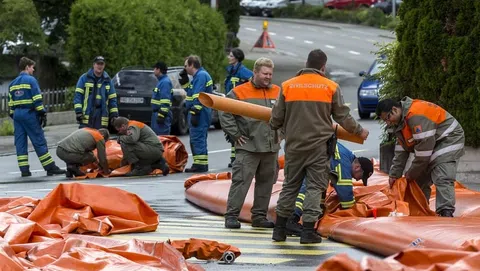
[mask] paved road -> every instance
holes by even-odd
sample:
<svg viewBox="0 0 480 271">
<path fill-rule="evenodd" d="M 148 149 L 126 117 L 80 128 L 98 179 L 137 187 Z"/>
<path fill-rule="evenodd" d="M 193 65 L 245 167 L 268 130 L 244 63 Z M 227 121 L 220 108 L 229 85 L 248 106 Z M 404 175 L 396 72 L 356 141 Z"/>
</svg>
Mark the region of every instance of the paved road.
<svg viewBox="0 0 480 271">
<path fill-rule="evenodd" d="M 139 238 L 160 240 L 173 239 L 183 239 L 191 237 L 213 239 L 230 243 L 239 247 L 244 254 L 237 259 L 237 263 L 231 266 L 200 262 L 208 270 L 287 270 L 293 267 L 297 270 L 312 270 L 324 260 L 337 253 L 344 252 L 357 259 L 369 253 L 331 241 L 309 246 L 300 245 L 297 238 L 290 238 L 286 243 L 271 243 L 271 230 L 255 230 L 250 228 L 249 224 L 243 224 L 241 230 L 226 230 L 223 226 L 223 218 L 212 214 L 190 204 L 184 198 L 183 182 L 191 174 L 181 173 L 162 177 L 96 179 L 84 181 L 121 188 L 137 194 L 147 201 L 160 215 L 160 225 L 156 233 L 152 233 L 112 236 L 119 239 Z M 350 106 L 354 115 L 358 120 L 356 110 L 356 89 L 360 81 L 358 71 L 366 69 L 373 59 L 369 52 L 374 49 L 373 40 L 383 40 L 375 29 L 370 35 L 368 28 L 326 28 L 321 26 L 271 22 L 269 30 L 279 53 L 267 53 L 257 50 L 251 52 L 247 51 L 260 34 L 261 21 L 242 19 L 239 37 L 243 41 L 242 48 L 246 49 L 247 58 L 254 59 L 260 56 L 270 56 L 276 64 L 274 78 L 276 84 L 293 76 L 304 64 L 306 56 L 311 49 L 319 47 L 326 50 L 329 57 L 329 69 L 342 88 L 345 100 Z M 15 156 L 0 156 L 0 171 L 4 174 L 0 184 L 0 197 L 13 197 L 23 195 L 42 198 L 60 182 L 70 182 L 63 177 L 46 178 L 35 154 L 30 153 L 29 159 L 34 176 L 30 178 L 20 179 Z M 230 147 L 224 139 L 222 131 L 212 129 L 209 133 L 208 141 L 210 169 L 215 172 L 227 171 Z M 378 157 L 379 129 L 377 122 L 372 119 L 359 121 L 372 132 L 369 139 L 364 145 L 345 143 L 359 155 L 370 157 Z M 48 128 L 48 144 L 53 144 L 74 128 L 74 124 Z M 180 138 L 189 151 L 188 135 Z M 0 139 L 0 146 L 2 142 L 12 145 L 7 139 Z M 53 148 L 52 154 L 59 163 Z M 362 31 L 366 35 L 361 35 L 358 31 Z"/>
</svg>

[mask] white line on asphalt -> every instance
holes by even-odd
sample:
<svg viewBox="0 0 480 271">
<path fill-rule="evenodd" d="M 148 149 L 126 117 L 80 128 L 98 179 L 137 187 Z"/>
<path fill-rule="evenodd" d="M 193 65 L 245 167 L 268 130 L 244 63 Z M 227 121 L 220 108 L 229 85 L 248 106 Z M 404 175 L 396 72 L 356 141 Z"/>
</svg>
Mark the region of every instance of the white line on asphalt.
<svg viewBox="0 0 480 271">
<path fill-rule="evenodd" d="M 356 36 L 352 36 L 353 39 L 360 39 L 360 37 Z"/>
<path fill-rule="evenodd" d="M 31 173 L 38 172 L 43 172 L 46 170 L 42 169 L 37 169 L 39 170 L 30 170 Z M 19 174 L 22 172 L 17 171 L 15 172 L 8 172 L 8 174 Z M 67 170 L 65 169 L 67 168 L 63 167 L 60 169 Z"/>
<path fill-rule="evenodd" d="M 332 32 L 330 31 L 324 31 L 324 33 L 328 34 L 332 34 Z"/>
<path fill-rule="evenodd" d="M 257 29 L 249 28 L 247 27 L 243 29 L 246 29 L 244 30 L 253 31 L 257 31 Z"/>
<path fill-rule="evenodd" d="M 305 40 L 303 41 L 308 44 L 313 44 L 313 41 Z"/>
<path fill-rule="evenodd" d="M 295 38 L 290 36 L 285 36 L 286 40 L 287 39 L 293 40 Z"/>
<path fill-rule="evenodd" d="M 331 49 L 335 49 L 335 46 L 330 45 L 326 45 L 324 46 Z"/>
<path fill-rule="evenodd" d="M 345 103 L 345 105 L 350 106 L 352 104 L 350 103 Z"/>
<path fill-rule="evenodd" d="M 367 39 L 367 42 L 376 43 L 376 40 L 371 39 Z"/>
<path fill-rule="evenodd" d="M 358 111 L 358 108 L 355 108 L 354 111 Z"/>
<path fill-rule="evenodd" d="M 273 32 L 269 32 L 268 31 L 269 35 L 275 36 L 277 34 Z"/>
<path fill-rule="evenodd" d="M 355 51 L 347 51 L 351 54 L 358 55 L 360 55 L 360 53 Z"/>
<path fill-rule="evenodd" d="M 231 151 L 231 149 L 220 149 L 222 150 L 209 151 L 208 154 L 218 153 L 223 152 Z M 192 156 L 192 154 L 190 153 L 187 155 Z"/>
<path fill-rule="evenodd" d="M 364 152 L 369 150 L 367 149 L 360 149 L 362 150 L 356 150 L 352 151 L 353 153 Z"/>
</svg>

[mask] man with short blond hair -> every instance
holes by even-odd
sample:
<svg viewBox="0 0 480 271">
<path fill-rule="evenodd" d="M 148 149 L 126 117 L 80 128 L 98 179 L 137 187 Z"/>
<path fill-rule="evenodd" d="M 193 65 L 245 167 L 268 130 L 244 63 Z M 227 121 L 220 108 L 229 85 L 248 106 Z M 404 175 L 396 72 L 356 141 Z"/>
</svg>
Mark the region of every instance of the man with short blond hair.
<svg viewBox="0 0 480 271">
<path fill-rule="evenodd" d="M 252 227 L 273 228 L 273 222 L 267 220 L 267 213 L 273 185 L 276 180 L 278 152 L 280 148 L 278 133 L 272 130 L 267 122 L 220 111 L 220 119 L 223 130 L 235 141 L 236 159 L 232 166 L 232 182 L 229 192 L 225 217 L 225 228 L 241 228 L 238 218 L 254 176 L 255 182 L 254 202 L 251 210 L 252 216 Z M 272 60 L 263 57 L 256 60 L 254 67 L 254 74 L 252 80 L 236 87 L 228 93 L 226 97 L 271 108 L 275 103 L 279 93 L 280 87 L 271 83 L 274 65 Z"/>
</svg>

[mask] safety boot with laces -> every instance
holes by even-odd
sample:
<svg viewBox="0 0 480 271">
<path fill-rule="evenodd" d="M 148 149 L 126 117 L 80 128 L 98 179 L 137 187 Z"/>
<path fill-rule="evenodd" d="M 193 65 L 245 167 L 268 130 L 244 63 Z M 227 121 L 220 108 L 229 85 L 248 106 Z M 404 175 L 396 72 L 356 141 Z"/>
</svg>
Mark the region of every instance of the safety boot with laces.
<svg viewBox="0 0 480 271">
<path fill-rule="evenodd" d="M 60 169 L 58 166 L 54 165 L 51 169 L 47 170 L 47 176 L 60 175 L 62 175 L 66 173 L 66 170 Z"/>
<path fill-rule="evenodd" d="M 284 217 L 277 216 L 276 222 L 274 226 L 273 234 L 272 235 L 272 239 L 275 241 L 285 241 L 287 237 L 286 229 L 286 225 L 288 218 Z"/>
<path fill-rule="evenodd" d="M 322 242 L 322 238 L 320 234 L 318 233 L 314 227 L 315 226 L 315 222 L 304 222 L 303 225 L 303 229 L 300 238 L 300 244 L 305 244 L 320 243 Z"/>
</svg>

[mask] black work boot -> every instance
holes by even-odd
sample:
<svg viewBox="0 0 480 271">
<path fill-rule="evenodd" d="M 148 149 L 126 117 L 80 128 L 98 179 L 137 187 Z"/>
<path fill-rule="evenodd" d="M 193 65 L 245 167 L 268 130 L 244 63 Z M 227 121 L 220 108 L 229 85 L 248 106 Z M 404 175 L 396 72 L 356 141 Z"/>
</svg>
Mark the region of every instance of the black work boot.
<svg viewBox="0 0 480 271">
<path fill-rule="evenodd" d="M 163 176 L 167 176 L 169 174 L 169 170 L 170 170 L 168 165 L 165 159 L 163 157 L 157 161 L 153 164 L 152 163 L 152 168 L 154 169 L 158 169 L 162 170 L 162 174 Z"/>
<path fill-rule="evenodd" d="M 142 176 L 149 175 L 152 171 L 152 169 L 150 165 L 142 165 L 136 164 L 132 171 L 128 172 L 130 173 L 125 174 L 126 177 L 137 176 Z"/>
<path fill-rule="evenodd" d="M 32 173 L 29 171 L 22 171 L 21 173 L 21 177 L 27 177 L 32 176 Z"/>
<path fill-rule="evenodd" d="M 66 174 L 66 170 L 60 169 L 58 166 L 54 165 L 51 169 L 47 170 L 47 176 L 60 175 Z"/>
<path fill-rule="evenodd" d="M 74 164 L 67 164 L 67 171 L 66 175 L 68 176 L 67 174 L 70 173 L 70 175 L 77 176 L 85 176 L 85 173 L 81 171 L 78 165 Z"/>
<path fill-rule="evenodd" d="M 288 219 L 286 226 L 286 231 L 287 235 L 301 236 L 301 233 L 303 229 L 303 226 L 299 223 L 300 219 L 300 218 L 298 215 L 294 214 Z"/>
<path fill-rule="evenodd" d="M 453 215 L 454 211 L 453 210 L 445 209 L 443 210 L 441 210 L 438 214 L 439 216 L 444 217 L 454 217 Z"/>
<path fill-rule="evenodd" d="M 230 216 L 225 218 L 225 228 L 233 229 L 237 229 L 241 228 L 241 225 L 237 218 L 235 217 Z"/>
<path fill-rule="evenodd" d="M 320 243 L 322 242 L 322 238 L 320 234 L 316 231 L 315 226 L 315 222 L 304 222 L 303 225 L 303 229 L 300 238 L 300 244 L 305 244 Z"/>
<path fill-rule="evenodd" d="M 269 221 L 264 217 L 260 218 L 254 219 L 252 219 L 252 227 L 265 228 L 274 228 L 274 224 L 275 225 L 273 222 Z"/>
<path fill-rule="evenodd" d="M 283 217 L 277 216 L 276 222 L 274 226 L 273 234 L 272 235 L 272 239 L 275 241 L 285 241 L 287 237 L 286 230 L 286 224 L 288 219 L 287 217 Z"/>
<path fill-rule="evenodd" d="M 208 165 L 205 165 L 193 164 L 191 168 L 189 168 L 185 169 L 185 172 L 188 173 L 197 173 L 208 172 Z"/>
</svg>

